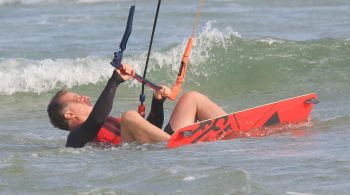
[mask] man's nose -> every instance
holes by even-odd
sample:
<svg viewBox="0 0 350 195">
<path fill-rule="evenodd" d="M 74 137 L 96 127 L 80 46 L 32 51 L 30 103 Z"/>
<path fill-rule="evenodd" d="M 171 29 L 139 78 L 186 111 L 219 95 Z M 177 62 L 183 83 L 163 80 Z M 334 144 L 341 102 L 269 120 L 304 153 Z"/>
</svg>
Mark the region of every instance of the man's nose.
<svg viewBox="0 0 350 195">
<path fill-rule="evenodd" d="M 88 96 L 81 96 L 81 100 L 84 102 L 88 102 L 90 99 L 90 97 Z"/>
</svg>

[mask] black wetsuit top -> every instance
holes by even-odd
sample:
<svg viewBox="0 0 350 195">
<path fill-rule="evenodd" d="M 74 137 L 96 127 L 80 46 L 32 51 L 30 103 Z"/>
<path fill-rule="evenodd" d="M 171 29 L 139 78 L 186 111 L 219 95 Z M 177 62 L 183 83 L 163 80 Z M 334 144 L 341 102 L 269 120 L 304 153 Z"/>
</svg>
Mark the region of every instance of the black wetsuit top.
<svg viewBox="0 0 350 195">
<path fill-rule="evenodd" d="M 71 130 L 67 138 L 66 147 L 70 147 L 77 148 L 84 147 L 86 143 L 94 140 L 100 129 L 107 119 L 111 111 L 113 104 L 113 102 L 118 85 L 124 81 L 114 70 L 112 77 L 108 80 L 107 84 L 99 97 L 88 118 L 79 128 Z M 162 128 L 164 118 L 163 103 L 166 99 L 158 100 L 153 97 L 151 109 L 150 113 L 147 118 L 147 122 L 148 121 L 159 128 Z"/>
</svg>

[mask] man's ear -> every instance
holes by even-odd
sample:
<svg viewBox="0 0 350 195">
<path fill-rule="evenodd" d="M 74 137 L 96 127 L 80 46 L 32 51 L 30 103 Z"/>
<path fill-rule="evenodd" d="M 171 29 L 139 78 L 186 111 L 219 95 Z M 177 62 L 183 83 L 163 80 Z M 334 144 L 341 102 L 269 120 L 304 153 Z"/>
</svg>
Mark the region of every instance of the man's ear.
<svg viewBox="0 0 350 195">
<path fill-rule="evenodd" d="M 64 113 L 64 117 L 68 120 L 69 120 L 75 117 L 75 115 L 71 112 L 69 110 Z"/>
</svg>

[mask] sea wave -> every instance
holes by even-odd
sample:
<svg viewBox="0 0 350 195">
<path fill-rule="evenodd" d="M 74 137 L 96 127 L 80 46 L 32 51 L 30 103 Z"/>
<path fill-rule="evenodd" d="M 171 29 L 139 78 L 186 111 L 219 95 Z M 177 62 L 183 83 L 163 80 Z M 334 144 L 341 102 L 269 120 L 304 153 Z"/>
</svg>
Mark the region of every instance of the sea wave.
<svg viewBox="0 0 350 195">
<path fill-rule="evenodd" d="M 4 79 L 0 84 L 0 95 L 11 95 L 17 92 L 29 92 L 38 94 L 64 86 L 69 87 L 93 84 L 106 80 L 111 75 L 111 67 L 109 63 L 111 59 L 103 58 L 95 56 L 90 56 L 85 58 L 67 59 L 46 59 L 42 60 L 20 59 L 0 59 L 0 77 Z M 194 40 L 194 47 L 191 59 L 191 64 L 195 70 L 196 66 L 205 62 L 209 56 L 209 52 L 214 45 L 218 44 L 225 48 L 227 38 L 233 35 L 239 35 L 230 29 L 224 32 L 222 32 L 212 27 L 210 21 L 203 29 L 202 33 Z M 171 48 L 166 49 L 163 51 L 153 53 L 151 58 L 149 71 L 161 71 L 173 78 L 180 65 L 181 57 L 185 48 L 187 40 L 184 40 L 183 42 Z M 132 65 L 137 73 L 141 74 L 143 71 L 141 64 L 144 64 L 146 53 L 140 55 L 134 54 L 124 58 L 124 62 Z M 137 84 L 135 80 L 129 84 L 130 88 Z"/>
<path fill-rule="evenodd" d="M 268 93 L 272 91 L 295 90 L 299 93 L 319 90 L 334 93 L 338 91 L 350 91 L 348 84 L 350 80 L 350 67 L 348 63 L 350 59 L 348 55 L 350 51 L 348 40 L 324 39 L 309 41 L 293 41 L 268 38 L 246 39 L 230 28 L 219 30 L 212 27 L 212 22 L 208 22 L 203 28 L 195 39 L 187 75 L 186 82 L 192 88 L 201 88 L 209 93 L 217 91 L 219 85 L 221 91 L 232 93 L 233 89 L 237 93 L 252 93 L 259 92 Z M 3 78 L 0 84 L 0 95 L 11 95 L 17 92 L 43 93 L 63 86 L 72 87 L 86 85 L 94 85 L 109 78 L 112 68 L 109 64 L 111 58 L 92 56 L 83 58 L 69 59 L 45 59 L 41 60 L 23 59 L 0 59 L 0 77 Z M 180 65 L 181 59 L 187 41 L 185 38 L 180 44 L 152 53 L 147 77 L 160 83 L 168 84 L 174 82 L 178 70 Z M 128 53 L 123 62 L 132 65 L 137 72 L 141 75 L 146 54 Z M 138 82 L 134 81 L 128 84 L 129 87 L 139 87 Z"/>
<path fill-rule="evenodd" d="M 0 76 L 3 80 L 0 84 L 0 94 L 5 95 L 11 95 L 17 92 L 28 92 L 39 93 L 51 90 L 55 88 L 65 86 L 70 87 L 78 85 L 95 84 L 102 80 L 105 80 L 110 72 L 110 68 L 104 65 L 106 62 L 96 57 L 88 57 L 81 59 L 60 59 L 54 60 L 50 59 L 40 60 L 18 59 L 8 59 L 0 61 Z"/>
</svg>

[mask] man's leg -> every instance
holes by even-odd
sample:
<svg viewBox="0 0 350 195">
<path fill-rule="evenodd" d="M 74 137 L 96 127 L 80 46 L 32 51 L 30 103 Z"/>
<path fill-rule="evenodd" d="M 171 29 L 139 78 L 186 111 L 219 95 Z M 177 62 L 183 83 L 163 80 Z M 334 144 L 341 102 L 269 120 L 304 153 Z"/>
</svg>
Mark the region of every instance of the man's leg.
<svg viewBox="0 0 350 195">
<path fill-rule="evenodd" d="M 226 114 L 226 112 L 207 97 L 200 93 L 195 91 L 191 91 L 184 94 L 177 103 L 173 111 L 169 122 L 172 129 L 175 131 L 180 128 L 194 123 L 197 121 L 201 121 L 217 117 L 222 116 Z"/>
<path fill-rule="evenodd" d="M 124 113 L 123 114 L 121 120 L 121 133 L 122 141 L 127 143 L 136 141 L 137 142 L 142 144 L 147 143 L 152 143 L 164 141 L 169 139 L 170 137 L 169 135 L 162 130 L 155 126 L 150 123 L 142 117 L 135 111 L 128 111 Z"/>
</svg>

